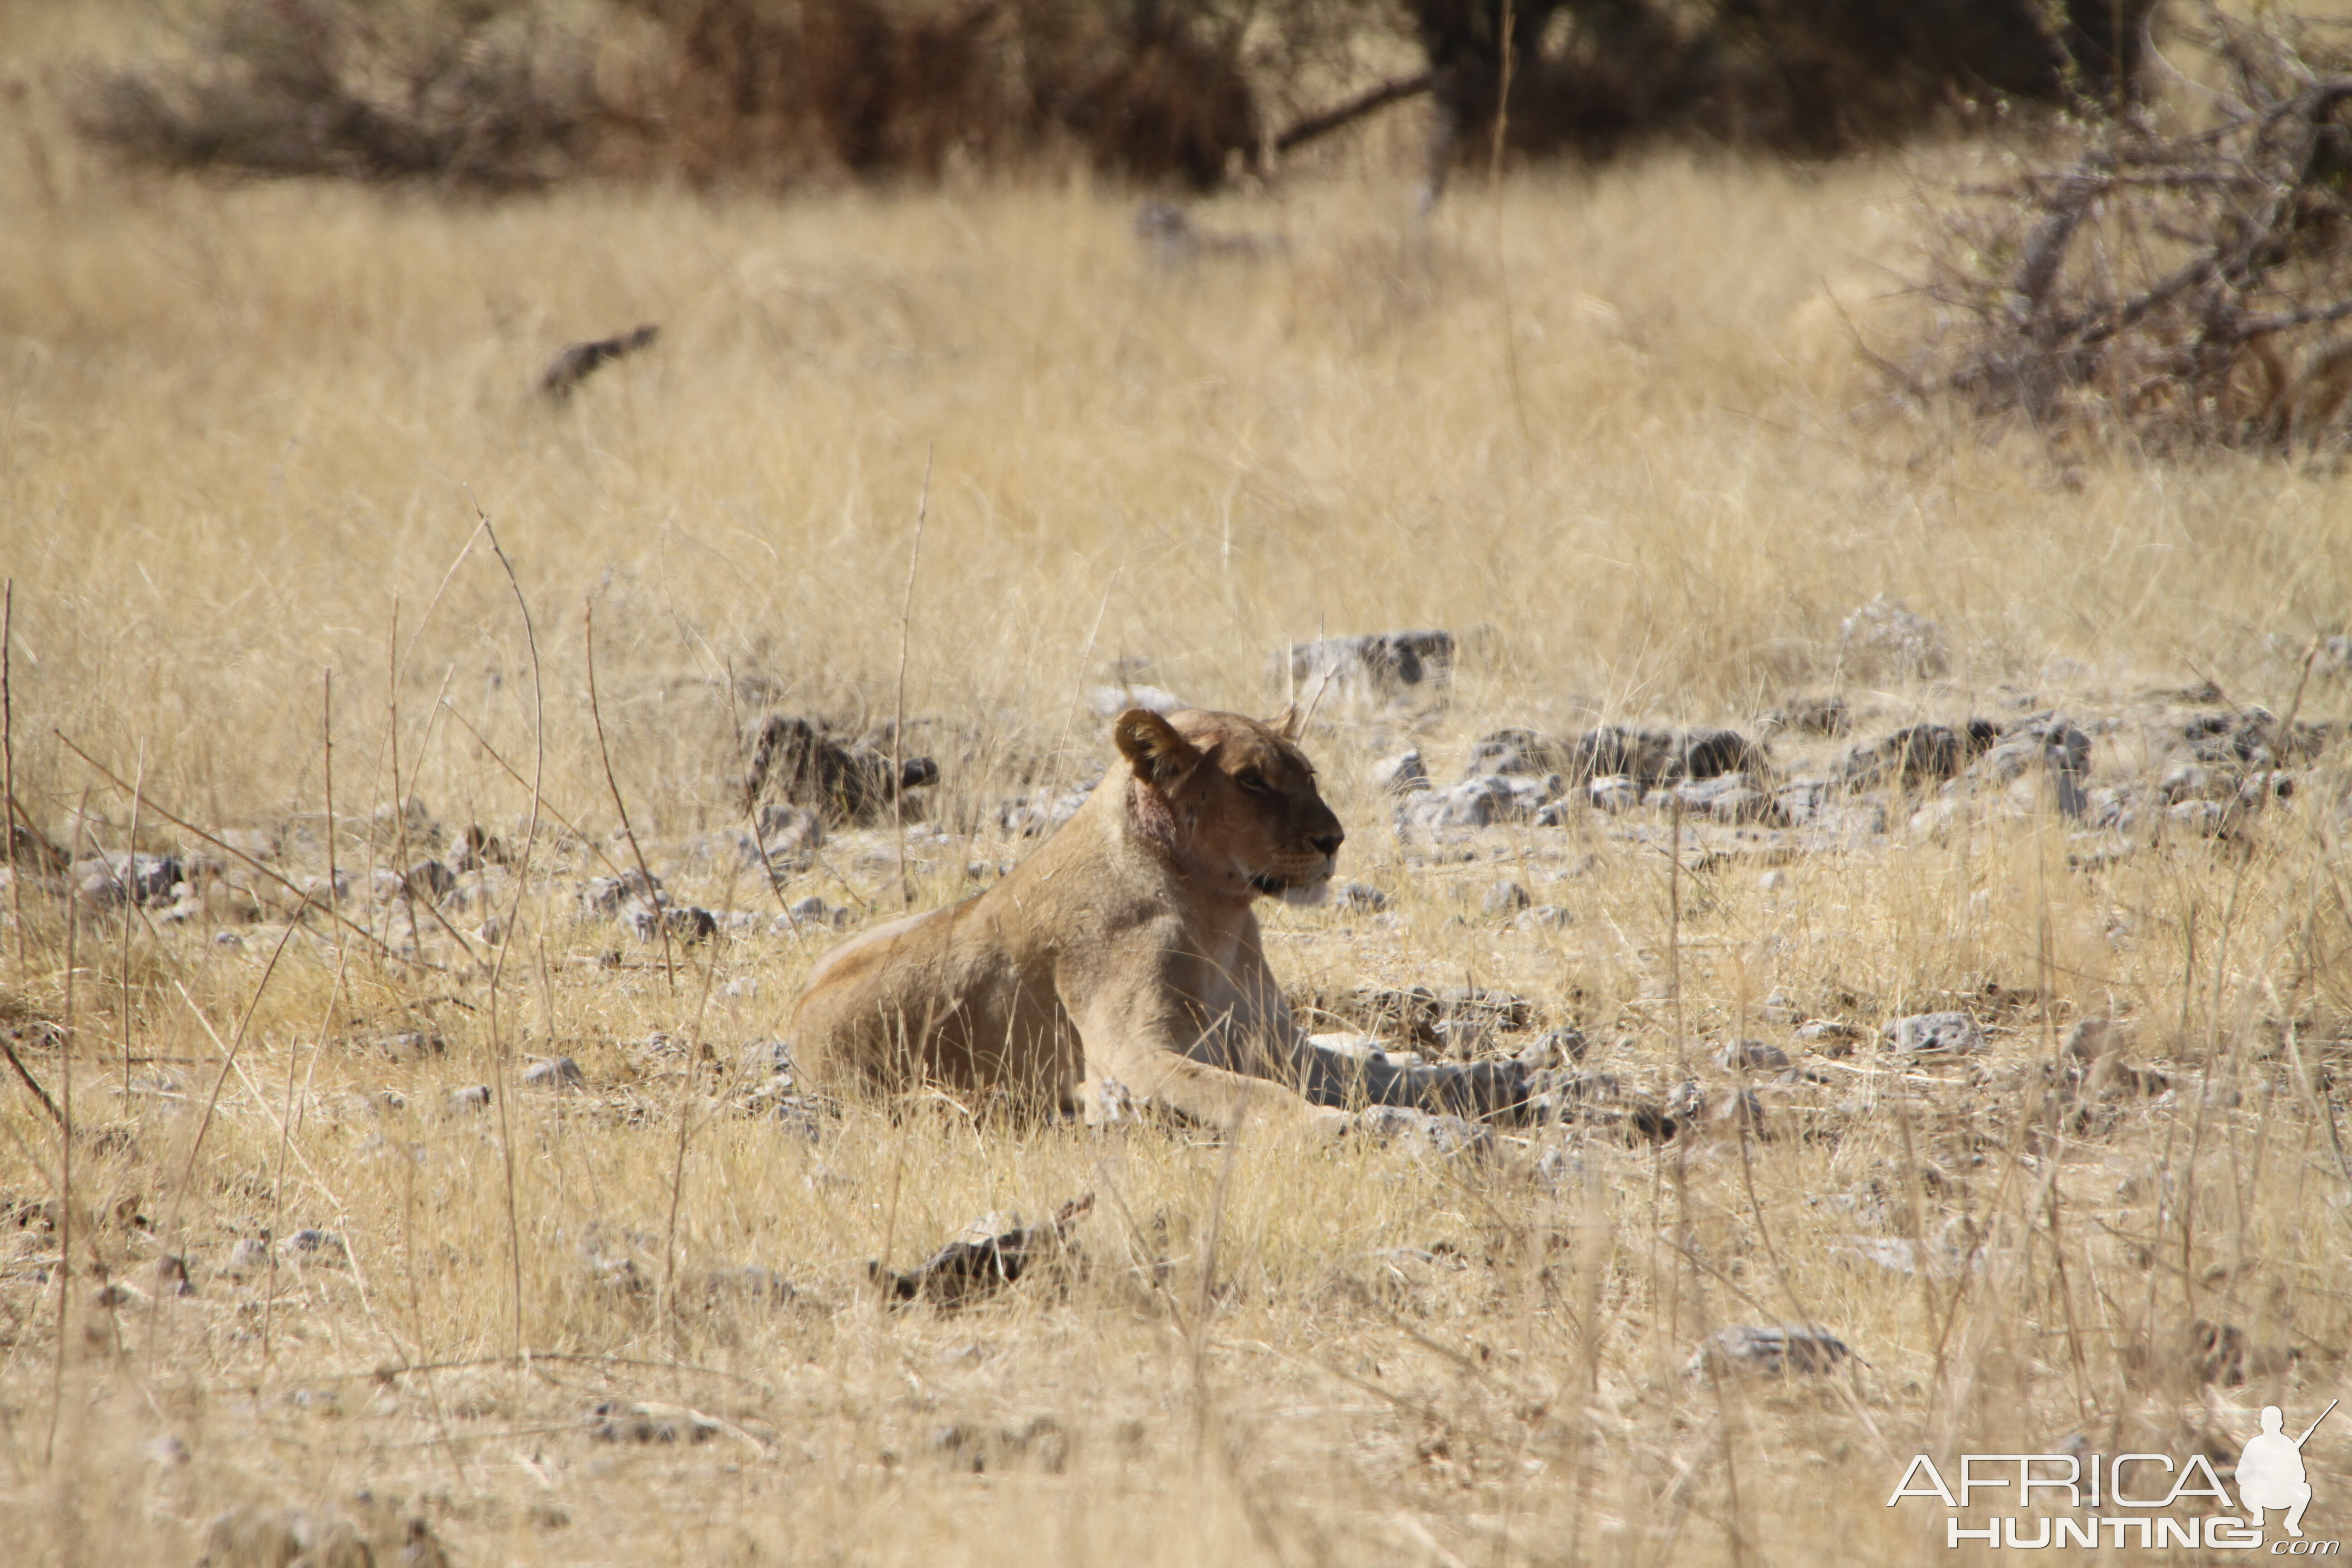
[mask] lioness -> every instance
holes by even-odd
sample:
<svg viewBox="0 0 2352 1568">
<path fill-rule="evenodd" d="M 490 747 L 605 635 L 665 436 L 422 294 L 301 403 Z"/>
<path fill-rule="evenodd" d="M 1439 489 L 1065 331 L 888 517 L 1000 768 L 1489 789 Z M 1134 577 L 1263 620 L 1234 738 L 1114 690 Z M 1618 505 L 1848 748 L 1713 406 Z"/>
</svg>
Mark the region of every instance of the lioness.
<svg viewBox="0 0 2352 1568">
<path fill-rule="evenodd" d="M 1525 1099 L 1526 1073 L 1515 1064 L 1402 1069 L 1318 1048 L 1305 1037 L 1266 963 L 1253 900 L 1265 896 L 1313 904 L 1324 896 L 1345 836 L 1299 746 L 1294 712 L 1266 723 L 1227 712 L 1129 710 L 1114 724 L 1120 758 L 1075 816 L 1000 883 L 957 905 L 880 925 L 835 949 L 814 970 L 791 1026 L 799 1062 L 822 1082 L 896 1091 L 929 1082 L 954 1091 L 1002 1089 L 1035 1110 L 1083 1110 L 1091 1119 L 1146 1107 L 1225 1130 L 1244 1120 L 1340 1131 L 1354 1101 L 1477 1115 L 1514 1110 Z"/>
</svg>

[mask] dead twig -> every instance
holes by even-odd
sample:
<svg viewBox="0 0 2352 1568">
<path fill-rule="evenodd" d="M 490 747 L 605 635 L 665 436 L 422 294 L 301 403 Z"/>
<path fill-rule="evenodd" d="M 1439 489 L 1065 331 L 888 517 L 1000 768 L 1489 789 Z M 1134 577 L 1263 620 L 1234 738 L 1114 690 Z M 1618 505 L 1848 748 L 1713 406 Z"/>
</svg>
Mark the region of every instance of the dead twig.
<svg viewBox="0 0 2352 1568">
<path fill-rule="evenodd" d="M 1947 220 L 1928 297 L 1963 324 L 1927 354 L 1927 373 L 1907 368 L 1891 379 L 1906 392 L 1934 386 L 1984 414 L 2021 414 L 2045 432 L 2087 425 L 2126 434 L 2145 449 L 2162 451 L 2219 446 L 2290 450 L 2343 442 L 2340 415 L 2352 398 L 2352 345 L 2326 330 L 2352 315 L 2352 130 L 2340 112 L 2352 101 L 2352 55 L 2289 20 L 2242 25 L 2209 6 L 2200 40 L 2235 86 L 2220 97 L 2218 122 L 2181 129 L 2144 110 L 2084 127 L 2081 150 L 2064 163 L 2026 166 L 2008 181 L 1966 194 L 1961 216 Z"/>
<path fill-rule="evenodd" d="M 533 626 L 518 579 L 488 519 L 477 503 L 479 524 L 507 579 L 523 625 L 532 673 L 535 755 L 530 812 L 515 871 L 515 889 L 505 931 L 497 941 L 487 1002 L 499 1114 L 505 1187 L 505 1205 L 509 1232 L 514 1352 L 520 1359 L 523 1347 L 521 1253 L 510 1109 L 510 1050 L 499 1027 L 499 999 L 506 958 L 518 933 L 521 904 L 529 885 L 530 862 L 538 830 L 545 752 L 542 674 Z"/>
<path fill-rule="evenodd" d="M 908 574 L 902 603 L 901 626 L 893 713 L 891 766 L 893 816 L 902 911 L 911 906 L 913 890 L 906 871 L 904 805 L 905 791 L 905 763 L 903 744 L 905 681 L 911 622 L 911 607 L 927 513 L 934 447 L 927 447 L 926 463 L 909 552 Z"/>
</svg>

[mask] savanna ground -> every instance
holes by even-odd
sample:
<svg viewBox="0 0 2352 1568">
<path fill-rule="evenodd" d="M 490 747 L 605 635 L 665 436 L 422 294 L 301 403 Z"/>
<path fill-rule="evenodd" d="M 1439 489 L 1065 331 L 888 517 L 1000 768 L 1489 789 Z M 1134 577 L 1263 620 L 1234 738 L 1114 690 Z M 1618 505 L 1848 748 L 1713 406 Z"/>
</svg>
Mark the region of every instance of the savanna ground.
<svg viewBox="0 0 2352 1568">
<path fill-rule="evenodd" d="M 1284 247 L 1166 266 L 1134 243 L 1131 196 L 1061 178 L 772 200 L 585 189 L 487 205 L 345 187 L 183 183 L 117 172 L 61 132 L 47 60 L 122 37 L 57 6 L 0 8 L 11 87 L 0 143 L 0 564 L 15 584 L 9 675 L 16 795 L 70 849 L 176 850 L 219 871 L 189 920 L 82 905 L 29 867 L 9 890 L 0 975 L 13 1047 L 58 1113 L 9 1071 L 0 1097 L 0 1499 L 14 1562 L 194 1562 L 224 1511 L 291 1509 L 456 1562 L 1883 1563 L 1946 1556 L 1941 1507 L 1882 1505 L 1914 1452 L 2210 1450 L 2225 1468 L 2270 1402 L 2298 1429 L 2343 1387 L 2352 1198 L 2339 1130 L 2352 985 L 2340 752 L 2224 835 L 2086 828 L 2032 793 L 1994 792 L 1818 851 L 1591 810 L 1433 847 L 1393 830 L 1370 761 L 1416 743 L 1442 784 L 1499 724 L 1752 723 L 1798 693 L 1843 694 L 1864 740 L 1907 722 L 2057 710 L 2094 733 L 2093 784 L 2126 788 L 2167 765 L 2183 712 L 2352 717 L 2352 683 L 2307 651 L 2352 616 L 2352 483 L 2327 461 L 2154 462 L 1896 409 L 1855 347 L 1914 330 L 1899 289 L 1934 170 L 1884 162 L 1817 171 L 1666 157 L 1608 173 L 1465 180 L 1426 228 L 1412 221 L 1411 132 L 1376 132 L 1282 186 L 1200 214 Z M 1524 994 L 1629 1087 L 1731 1089 L 1711 1053 L 1742 1037 L 1782 1045 L 1818 1078 L 1661 1143 L 1600 1123 L 1508 1135 L 1487 1160 L 1005 1125 L 938 1101 L 803 1124 L 754 1113 L 745 1054 L 775 1037 L 832 928 L 772 931 L 782 905 L 816 894 L 852 921 L 940 900 L 1023 853 L 995 803 L 1091 776 L 1108 744 L 1087 693 L 1120 658 L 1200 705 L 1278 709 L 1269 656 L 1292 638 L 1425 625 L 1466 634 L 1448 700 L 1320 705 L 1307 740 L 1350 833 L 1341 873 L 1387 894 L 1388 910 L 1267 910 L 1276 965 L 1297 990 L 1470 983 Z M 741 723 L 761 710 L 951 721 L 927 823 L 839 833 L 776 889 L 735 856 Z M 961 1311 L 884 1309 L 867 1281 L 992 1209 L 1037 1217 L 1090 1191 L 1077 1263 Z M 519 854 L 530 864 L 460 889 L 442 922 L 400 896 L 304 910 L 268 876 L 373 878 L 484 824 Z M 574 909 L 581 882 L 632 864 L 615 793 L 656 874 L 747 929 L 668 952 Z M 1853 1349 L 1830 1376 L 1685 1370 L 1717 1327 L 1813 1322 Z M 1840 653 L 1843 617 L 1885 594 L 1944 628 L 1940 675 L 1873 674 Z M 649 321 L 663 338 L 552 408 L 529 391 L 555 346 Z M 1960 1007 L 1991 1030 L 1982 1057 L 1905 1067 L 1875 1043 L 1888 1018 Z M 2086 1016 L 2126 1025 L 2134 1075 L 2072 1089 L 2060 1042 Z M 2308 1446 L 2320 1539 L 2352 1497 L 2352 1436 L 2338 1414 Z M 1483 907 L 1507 875 L 1570 920 L 1521 929 Z M 553 1057 L 579 1063 L 576 1093 L 521 1081 Z"/>
</svg>

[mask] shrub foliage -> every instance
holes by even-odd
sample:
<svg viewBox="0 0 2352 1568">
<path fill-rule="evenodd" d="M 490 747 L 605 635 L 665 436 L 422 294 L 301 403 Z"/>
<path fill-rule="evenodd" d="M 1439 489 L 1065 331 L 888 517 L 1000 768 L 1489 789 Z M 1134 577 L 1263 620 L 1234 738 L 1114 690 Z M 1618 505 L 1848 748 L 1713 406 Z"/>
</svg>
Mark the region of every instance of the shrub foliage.
<svg viewBox="0 0 2352 1568">
<path fill-rule="evenodd" d="M 531 187 L 580 173 L 681 174 L 697 181 L 935 175 L 956 158 L 994 164 L 1058 151 L 1114 177 L 1206 186 L 1407 97 L 1434 96 L 1437 167 L 1480 152 L 1508 84 L 1509 144 L 1519 153 L 1604 156 L 1649 138 L 1685 135 L 1813 155 L 1905 135 L 1999 97 L 2060 103 L 2072 92 L 2107 93 L 2132 74 L 2147 0 L 213 0 L 185 59 L 108 75 L 85 97 L 84 129 L 142 161 L 173 166 L 442 181 L 478 188 Z M 1419 48 L 1427 69 L 1370 86 L 1333 108 L 1309 92 L 1345 93 L 1367 59 Z"/>
<path fill-rule="evenodd" d="M 2215 79 L 2196 96 L 2193 123 L 2143 110 L 2077 123 L 2062 155 L 2021 160 L 2014 174 L 1948 210 L 1930 290 L 1954 325 L 1932 354 L 1924 389 L 1955 392 L 1980 411 L 2021 414 L 2046 427 L 2097 424 L 2158 451 L 2200 447 L 2305 447 L 2342 441 L 2338 416 L 2352 388 L 2352 342 L 2338 330 L 2352 314 L 2352 58 L 2314 26 L 2286 22 L 2251 26 L 2208 11 L 2200 37 Z"/>
</svg>

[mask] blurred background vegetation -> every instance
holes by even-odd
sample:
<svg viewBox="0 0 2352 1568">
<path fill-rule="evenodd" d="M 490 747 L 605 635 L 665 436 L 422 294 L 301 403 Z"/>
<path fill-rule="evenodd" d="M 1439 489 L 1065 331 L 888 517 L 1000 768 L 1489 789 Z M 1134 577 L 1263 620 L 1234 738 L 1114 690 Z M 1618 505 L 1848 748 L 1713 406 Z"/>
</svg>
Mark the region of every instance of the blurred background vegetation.
<svg viewBox="0 0 2352 1568">
<path fill-rule="evenodd" d="M 775 186 L 818 179 L 935 178 L 952 163 L 1073 158 L 1111 176 L 1207 189 L 1267 167 L 1270 160 L 1394 101 L 1428 93 L 1436 102 L 1433 161 L 1487 158 L 1499 104 L 1514 154 L 1601 159 L 1667 137 L 1816 157 L 1985 121 L 2015 107 L 2112 106 L 2135 95 L 2158 0 L 215 0 L 188 13 L 182 55 L 111 70 L 89 84 L 79 116 L 88 132 L 145 163 L 525 188 L 586 173 Z"/>
</svg>

